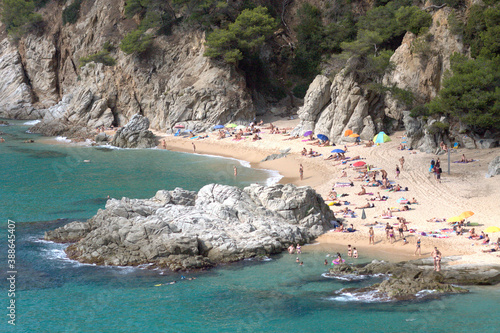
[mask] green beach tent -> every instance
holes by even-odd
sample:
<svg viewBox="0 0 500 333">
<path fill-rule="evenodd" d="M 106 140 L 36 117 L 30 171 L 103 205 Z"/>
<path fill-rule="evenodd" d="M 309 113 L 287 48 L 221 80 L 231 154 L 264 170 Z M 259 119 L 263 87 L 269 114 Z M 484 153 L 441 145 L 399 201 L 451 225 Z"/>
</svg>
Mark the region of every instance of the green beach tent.
<svg viewBox="0 0 500 333">
<path fill-rule="evenodd" d="M 382 131 L 381 131 L 373 138 L 373 142 L 377 144 L 384 143 L 390 141 L 391 141 L 390 137 Z"/>
</svg>

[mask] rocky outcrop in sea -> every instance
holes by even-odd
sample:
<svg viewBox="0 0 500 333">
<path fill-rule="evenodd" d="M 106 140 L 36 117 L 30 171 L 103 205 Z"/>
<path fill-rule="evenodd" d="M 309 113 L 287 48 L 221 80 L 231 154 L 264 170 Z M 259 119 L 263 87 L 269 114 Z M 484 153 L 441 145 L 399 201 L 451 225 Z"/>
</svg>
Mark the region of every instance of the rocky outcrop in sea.
<svg viewBox="0 0 500 333">
<path fill-rule="evenodd" d="M 334 215 L 318 193 L 309 187 L 298 187 L 289 184 L 268 186 L 252 185 L 243 189 L 224 185 L 211 184 L 203 187 L 198 193 L 178 188 L 172 191 L 161 190 L 152 198 L 143 200 L 126 198 L 108 200 L 105 210 L 99 210 L 95 216 L 86 222 L 73 222 L 60 228 L 46 232 L 44 239 L 57 242 L 76 242 L 65 249 L 69 258 L 85 263 L 93 263 L 101 265 L 137 265 L 149 263 L 159 267 L 167 267 L 172 270 L 183 270 L 209 267 L 242 259 L 279 253 L 290 245 L 307 243 L 333 227 Z"/>
<path fill-rule="evenodd" d="M 111 141 L 111 145 L 122 148 L 150 148 L 156 146 L 156 141 L 155 136 L 149 129 L 149 119 L 136 113 L 132 118 L 124 127 L 117 130 Z"/>
<path fill-rule="evenodd" d="M 372 276 L 385 276 L 384 281 L 367 287 L 357 288 L 348 288 L 337 291 L 336 295 L 345 294 L 362 299 L 366 295 L 378 300 L 393 301 L 411 300 L 424 297 L 436 297 L 446 294 L 464 293 L 469 291 L 457 285 L 492 285 L 500 283 L 500 267 L 490 266 L 456 265 L 448 266 L 447 264 L 461 258 L 459 257 L 445 257 L 442 261 L 443 266 L 441 271 L 437 272 L 433 270 L 433 259 L 425 259 L 396 263 L 391 263 L 375 260 L 368 264 L 356 266 L 345 264 L 336 265 L 332 267 L 326 277 L 357 281 L 361 278 L 366 278 Z"/>
</svg>

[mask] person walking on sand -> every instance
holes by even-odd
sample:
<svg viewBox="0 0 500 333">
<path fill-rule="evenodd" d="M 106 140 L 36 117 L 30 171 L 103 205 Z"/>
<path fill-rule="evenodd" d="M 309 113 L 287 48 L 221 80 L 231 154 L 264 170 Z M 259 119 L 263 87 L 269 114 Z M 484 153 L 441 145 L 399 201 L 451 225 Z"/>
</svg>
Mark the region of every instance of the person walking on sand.
<svg viewBox="0 0 500 333">
<path fill-rule="evenodd" d="M 416 243 L 416 249 L 414 255 L 418 254 L 416 253 L 418 252 L 420 256 L 421 254 L 421 239 L 419 236 Z"/>
<path fill-rule="evenodd" d="M 373 227 L 370 227 L 369 232 L 369 245 L 371 244 L 375 245 L 374 238 L 374 232 Z"/>
<path fill-rule="evenodd" d="M 300 180 L 303 180 L 303 170 L 304 172 L 302 164 L 300 164 L 299 169 Z"/>
<path fill-rule="evenodd" d="M 439 272 L 441 269 L 441 260 L 442 256 L 441 252 L 436 248 L 438 247 L 434 247 L 434 249 L 431 255 L 433 257 L 434 261 L 434 270 Z"/>
<path fill-rule="evenodd" d="M 237 174 L 237 167 L 235 166 L 233 167 L 234 171 L 234 175 L 236 178 Z"/>
<path fill-rule="evenodd" d="M 192 144 L 193 148 L 193 152 L 196 153 L 196 147 L 194 143 L 194 141 Z"/>
<path fill-rule="evenodd" d="M 402 156 L 399 160 L 401 165 L 401 169 L 402 171 L 404 167 L 404 163 L 405 161 L 404 156 Z"/>
<path fill-rule="evenodd" d="M 398 165 L 396 165 L 396 174 L 395 178 L 398 179 L 400 174 L 400 170 Z"/>
</svg>

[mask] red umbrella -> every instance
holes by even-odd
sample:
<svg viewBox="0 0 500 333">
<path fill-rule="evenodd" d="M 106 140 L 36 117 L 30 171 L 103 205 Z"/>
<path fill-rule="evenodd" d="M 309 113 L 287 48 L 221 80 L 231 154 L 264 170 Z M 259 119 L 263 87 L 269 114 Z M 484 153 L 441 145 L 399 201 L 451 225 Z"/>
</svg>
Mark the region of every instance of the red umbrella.
<svg viewBox="0 0 500 333">
<path fill-rule="evenodd" d="M 352 164 L 354 165 L 352 166 L 356 167 L 360 167 L 366 165 L 366 163 L 362 161 L 358 161 Z"/>
<path fill-rule="evenodd" d="M 185 128 L 185 126 L 181 124 L 178 124 L 173 127 L 175 128 Z"/>
</svg>

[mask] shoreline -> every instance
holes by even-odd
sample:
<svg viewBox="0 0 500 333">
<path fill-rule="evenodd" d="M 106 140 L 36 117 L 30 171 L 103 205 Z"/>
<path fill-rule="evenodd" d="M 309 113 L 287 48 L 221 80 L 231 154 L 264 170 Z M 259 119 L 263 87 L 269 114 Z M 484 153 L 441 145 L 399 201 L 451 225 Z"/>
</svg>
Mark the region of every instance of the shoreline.
<svg viewBox="0 0 500 333">
<path fill-rule="evenodd" d="M 449 226 L 445 223 L 424 222 L 431 217 L 450 217 L 466 210 L 473 210 L 476 214 L 471 221 L 481 221 L 480 226 L 476 227 L 477 232 L 487 226 L 493 225 L 500 226 L 496 219 L 500 214 L 500 206 L 494 206 L 495 195 L 500 195 L 500 177 L 494 177 L 488 180 L 481 177 L 489 161 L 462 165 L 452 165 L 453 169 L 461 171 L 446 175 L 445 167 L 441 186 L 426 172 L 427 166 L 422 167 L 423 161 L 442 156 L 417 152 L 397 151 L 397 145 L 403 132 L 392 134 L 392 142 L 370 148 L 348 146 L 349 152 L 347 156 L 360 155 L 368 163 L 388 170 L 390 180 L 394 179 L 393 169 L 402 153 L 408 161 L 401 173 L 400 185 L 409 187 L 408 200 L 414 196 L 420 201 L 411 211 L 394 215 L 403 216 L 410 221 L 409 228 L 426 231 Z M 310 186 L 325 198 L 335 181 L 347 181 L 355 176 L 350 174 L 347 178 L 340 178 L 341 169 L 351 173 L 351 169 L 346 165 L 337 165 L 324 159 L 332 148 L 306 145 L 302 137 L 298 140 L 284 141 L 287 137 L 277 134 L 269 134 L 264 130 L 259 141 L 253 142 L 249 139 L 236 142 L 229 138 L 217 141 L 211 134 L 208 139 L 196 140 L 168 135 L 153 131 L 159 140 L 166 140 L 167 150 L 188 153 L 193 153 L 192 143 L 196 144 L 196 154 L 238 160 L 243 166 L 247 163 L 253 168 L 279 173 L 282 177 L 277 183 L 292 183 L 298 186 Z M 410 243 L 404 246 L 398 240 L 394 245 L 385 240 L 385 234 L 375 229 L 376 246 L 367 246 L 368 228 L 363 226 L 363 222 L 395 222 L 391 220 L 379 220 L 377 213 L 386 206 L 394 207 L 399 194 L 388 193 L 390 199 L 385 203 L 375 202 L 376 209 L 366 209 L 367 221 L 358 218 L 344 219 L 344 223 L 353 224 L 359 232 L 351 233 L 325 233 L 315 240 L 321 244 L 306 247 L 322 249 L 327 252 L 333 252 L 337 248 L 345 249 L 349 243 L 366 253 L 382 253 L 387 256 L 407 260 L 419 258 L 413 255 L 415 248 L 416 234 L 407 234 L 407 239 Z M 451 235 L 445 239 L 422 237 L 422 257 L 428 256 L 434 246 L 439 247 L 444 256 L 457 255 L 465 257 L 460 263 L 471 264 L 500 265 L 500 258 L 493 254 L 484 254 L 479 251 L 493 246 L 485 247 L 461 237 Z M 480 159 L 492 158 L 500 153 L 500 148 L 479 150 L 460 150 L 452 155 L 452 159 L 458 159 L 463 152 L 470 158 Z M 356 183 L 354 187 L 337 189 L 339 193 L 345 193 L 352 206 L 365 202 L 366 198 L 356 196 L 360 183 Z M 260 162 L 263 158 L 286 148 L 292 148 L 287 157 L 272 161 Z M 313 159 L 300 156 L 301 147 L 312 148 L 324 155 Z M 273 122 L 277 127 L 294 127 L 296 120 L 279 120 Z M 304 165 L 304 179 L 300 181 L 298 170 L 300 164 Z M 491 241 L 495 242 L 500 233 L 490 234 Z M 66 144 L 68 143 L 54 140 L 54 144 Z M 344 208 L 332 206 L 335 210 Z M 344 144 L 339 144 L 337 148 L 342 148 Z M 374 188 L 373 192 L 382 191 Z"/>
<path fill-rule="evenodd" d="M 261 134 L 262 140 L 253 143 L 249 138 L 236 143 L 230 138 L 216 140 L 210 135 L 209 139 L 195 140 L 156 133 L 159 140 L 165 140 L 168 150 L 192 153 L 192 141 L 196 146 L 196 153 L 241 159 L 249 162 L 252 168 L 277 170 L 283 177 L 279 180 L 281 184 L 290 183 L 300 186 L 310 186 L 325 198 L 330 190 L 332 179 L 348 181 L 352 176 L 345 178 L 335 177 L 342 170 L 350 171 L 346 165 L 333 165 L 324 160 L 330 148 L 308 146 L 302 139 L 280 142 L 288 137 L 277 134 Z M 329 232 L 320 236 L 315 241 L 321 245 L 305 245 L 304 250 L 332 252 L 339 248 L 345 250 L 349 243 L 364 253 L 379 253 L 388 259 L 407 260 L 429 257 L 433 247 L 437 246 L 445 256 L 462 256 L 463 259 L 452 263 L 459 264 L 500 265 L 500 258 L 495 254 L 483 253 L 479 251 L 493 246 L 482 246 L 476 241 L 469 241 L 462 237 L 451 235 L 447 238 L 422 237 L 422 256 L 414 256 L 417 234 L 406 234 L 409 244 L 403 246 L 398 237 L 394 245 L 385 240 L 385 233 L 375 231 L 376 245 L 368 246 L 368 228 L 362 225 L 363 220 L 358 217 L 354 219 L 344 219 L 344 223 L 354 224 L 359 233 L 337 233 Z M 415 227 L 419 230 L 449 227 L 447 223 L 424 222 L 431 217 L 450 217 L 458 214 L 460 210 L 477 210 L 477 208 L 459 207 L 454 205 L 459 201 L 456 197 L 453 203 L 445 201 L 452 196 L 454 182 L 461 182 L 460 190 L 466 198 L 473 189 L 468 188 L 482 173 L 475 169 L 479 164 L 469 163 L 467 172 L 446 174 L 445 155 L 437 156 L 443 159 L 443 183 L 447 184 L 445 189 L 439 189 L 434 179 L 429 175 L 411 175 L 407 180 L 412 182 L 408 199 L 418 195 L 419 204 L 414 210 L 425 210 L 428 215 L 424 217 L 423 221 L 415 222 L 414 218 L 422 220 L 422 216 L 414 211 L 394 215 L 403 216 L 411 221 L 409 228 Z M 427 159 L 436 158 L 436 155 L 417 152 L 397 151 L 398 137 L 404 134 L 400 132 L 391 136 L 392 142 L 370 148 L 348 146 L 351 155 L 360 155 L 368 163 L 378 166 L 382 161 L 381 157 L 387 152 L 389 157 L 394 157 L 393 166 L 399 161 L 394 155 L 404 154 L 408 161 Z M 467 156 L 482 158 L 500 153 L 500 149 L 478 150 L 464 150 Z M 291 146 L 292 149 L 287 157 L 272 161 L 259 162 L 265 157 Z M 311 159 L 299 155 L 301 145 L 318 151 L 324 155 Z M 478 233 L 483 226 L 495 225 L 500 226 L 494 217 L 500 214 L 500 207 L 487 216 L 489 221 L 475 228 Z M 360 188 L 357 183 L 354 187 L 337 190 L 347 192 L 349 201 L 359 201 L 355 194 Z M 382 220 L 372 215 L 370 210 L 366 209 L 367 221 L 394 222 L 393 220 Z M 425 186 L 422 182 L 428 182 L 438 197 L 434 200 L 431 193 L 427 193 Z M 272 123 L 281 128 L 290 125 L 293 121 L 282 120 Z M 298 168 L 301 163 L 304 167 L 304 181 L 299 179 Z M 394 173 L 390 167 L 382 165 L 389 173 L 389 179 L 393 179 Z M 452 153 L 452 160 L 460 158 L 462 151 Z M 390 207 L 394 207 L 395 196 L 390 193 L 391 203 L 386 203 Z M 491 242 L 495 242 L 500 233 L 490 234 Z M 500 177 L 494 177 L 489 181 L 500 185 Z M 439 206 L 438 199 L 442 193 L 444 205 Z M 489 184 L 488 189 L 500 188 Z M 481 168 L 487 168 L 487 163 L 482 163 Z M 494 193 L 489 193 L 488 197 L 494 197 Z M 396 180 L 404 185 L 404 180 Z M 429 202 L 433 207 L 427 208 Z M 372 157 L 377 159 L 373 164 Z M 378 188 L 372 192 L 380 192 Z M 342 206 L 333 210 L 344 208 Z"/>
</svg>

